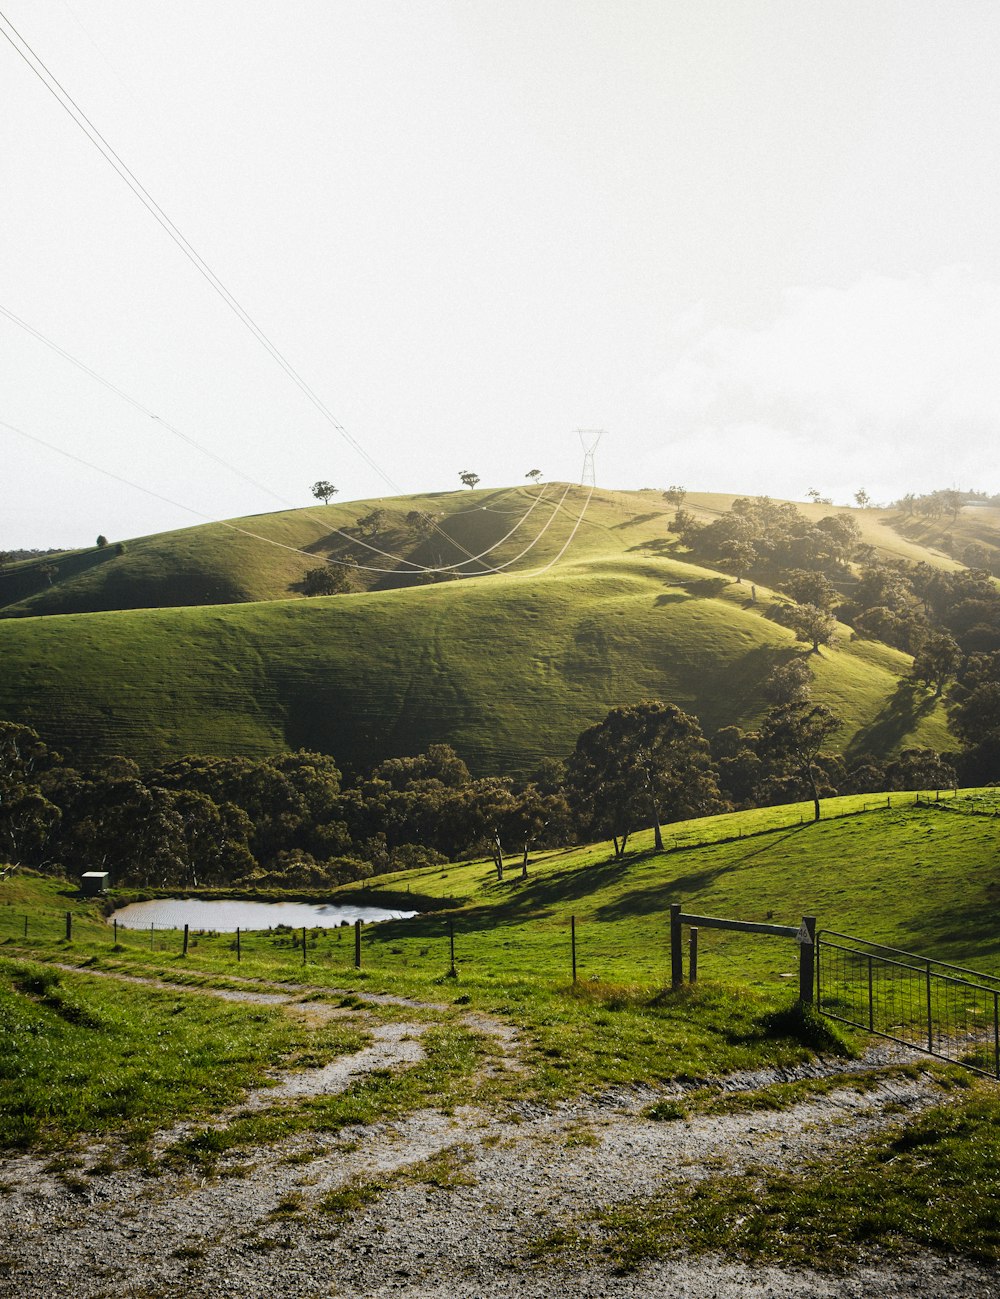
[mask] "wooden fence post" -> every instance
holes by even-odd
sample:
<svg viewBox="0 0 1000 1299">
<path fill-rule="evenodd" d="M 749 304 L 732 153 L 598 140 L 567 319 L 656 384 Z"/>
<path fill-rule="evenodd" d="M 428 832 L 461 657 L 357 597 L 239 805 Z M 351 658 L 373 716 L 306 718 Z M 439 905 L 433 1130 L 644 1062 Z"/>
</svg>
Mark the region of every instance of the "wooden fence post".
<svg viewBox="0 0 1000 1299">
<path fill-rule="evenodd" d="M 572 981 L 575 985 L 577 979 L 576 937 L 575 915 L 571 915 L 571 955 Z"/>
<path fill-rule="evenodd" d="M 671 984 L 675 990 L 683 984 L 682 928 L 680 919 L 681 911 L 681 904 L 675 903 L 670 906 L 671 974 Z"/>
<path fill-rule="evenodd" d="M 355 920 L 355 967 L 360 969 L 362 964 L 361 947 L 361 938 L 362 924 L 361 920 Z"/>
<path fill-rule="evenodd" d="M 306 964 L 307 956 L 307 936 L 306 927 L 303 925 L 302 934 L 302 960 L 303 964 Z"/>
<path fill-rule="evenodd" d="M 183 940 L 183 955 L 187 956 L 188 952 L 189 936 L 189 923 L 184 923 Z"/>
<path fill-rule="evenodd" d="M 692 926 L 689 930 L 689 982 L 693 985 L 697 980 L 698 938 L 698 927 Z"/>
<path fill-rule="evenodd" d="M 71 941 L 72 933 L 72 913 L 68 911 L 66 912 L 65 933 L 65 937 L 67 942 Z"/>
<path fill-rule="evenodd" d="M 240 928 L 237 926 L 236 933 L 236 946 L 237 962 L 240 963 L 241 959 L 241 935 Z"/>
<path fill-rule="evenodd" d="M 449 977 L 456 978 L 457 974 L 455 963 L 454 921 L 449 917 L 449 932 L 450 962 Z"/>
<path fill-rule="evenodd" d="M 812 916 L 803 916 L 798 938 L 799 946 L 799 1001 L 805 1005 L 812 1005 L 814 997 L 815 946 L 816 936 L 816 918 Z"/>
</svg>

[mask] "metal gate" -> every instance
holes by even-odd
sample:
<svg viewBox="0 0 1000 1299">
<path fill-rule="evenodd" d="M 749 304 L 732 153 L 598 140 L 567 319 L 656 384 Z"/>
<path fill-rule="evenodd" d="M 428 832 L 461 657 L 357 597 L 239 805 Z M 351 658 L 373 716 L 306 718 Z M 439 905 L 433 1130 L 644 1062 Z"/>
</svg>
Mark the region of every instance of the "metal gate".
<svg viewBox="0 0 1000 1299">
<path fill-rule="evenodd" d="M 1000 979 L 835 931 L 824 930 L 816 935 L 816 985 L 818 1008 L 829 1017 L 1000 1080 Z"/>
</svg>

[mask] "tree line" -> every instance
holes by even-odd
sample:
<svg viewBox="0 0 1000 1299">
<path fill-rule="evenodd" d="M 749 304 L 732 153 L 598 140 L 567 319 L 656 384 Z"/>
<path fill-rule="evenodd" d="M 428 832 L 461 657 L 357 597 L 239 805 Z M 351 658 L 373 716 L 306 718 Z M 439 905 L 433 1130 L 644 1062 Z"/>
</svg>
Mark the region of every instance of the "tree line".
<svg viewBox="0 0 1000 1299">
<path fill-rule="evenodd" d="M 818 818 L 821 798 L 840 793 L 951 787 L 958 778 L 955 761 L 928 749 L 912 748 L 887 761 L 867 754 L 850 762 L 825 748 L 841 722 L 828 708 L 809 699 L 808 683 L 792 662 L 777 667 L 768 686 L 775 700 L 755 732 L 727 726 L 708 741 L 696 718 L 672 704 L 653 699 L 614 709 L 582 733 L 566 762 L 547 758 L 529 778 L 473 777 L 462 759 L 446 744 L 431 745 L 423 755 L 387 758 L 365 773 L 346 780 L 331 756 L 302 750 L 264 758 L 189 756 L 144 772 L 129 758 L 117 757 L 80 769 L 50 749 L 29 726 L 0 722 L 0 859 L 70 876 L 89 870 L 106 870 L 117 886 L 168 887 L 226 886 L 317 890 L 389 872 L 478 855 L 491 858 L 499 880 L 512 869 L 527 877 L 532 851 L 607 838 L 621 857 L 633 832 L 652 826 L 657 847 L 662 846 L 662 824 L 743 808 L 811 798 Z"/>
</svg>

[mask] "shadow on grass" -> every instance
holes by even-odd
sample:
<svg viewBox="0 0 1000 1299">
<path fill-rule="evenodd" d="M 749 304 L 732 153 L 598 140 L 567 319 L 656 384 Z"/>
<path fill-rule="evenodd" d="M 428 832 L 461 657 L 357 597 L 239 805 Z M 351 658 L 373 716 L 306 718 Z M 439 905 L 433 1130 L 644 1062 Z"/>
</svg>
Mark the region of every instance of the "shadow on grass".
<svg viewBox="0 0 1000 1299">
<path fill-rule="evenodd" d="M 640 515 L 636 515 L 630 518 L 612 526 L 614 530 L 620 530 L 648 522 L 655 519 L 659 519 L 663 518 L 663 511 L 653 511 Z"/>
<path fill-rule="evenodd" d="M 630 546 L 626 548 L 626 553 L 644 553 L 668 554 L 673 558 L 683 559 L 684 556 L 675 554 L 676 539 L 668 537 L 654 537 Z"/>
<path fill-rule="evenodd" d="M 718 578 L 699 578 L 680 583 L 679 585 L 690 594 L 704 598 L 714 598 L 731 585 L 731 579 L 720 577 Z"/>
<path fill-rule="evenodd" d="M 480 904 L 465 908 L 454 919 L 456 932 L 471 932 L 517 926 L 528 920 L 540 921 L 550 918 L 562 907 L 590 897 L 596 892 L 615 883 L 639 861 L 653 853 L 628 853 L 620 859 L 612 858 L 584 869 L 574 869 L 523 880 L 517 867 L 511 868 L 505 881 L 490 885 L 488 898 Z M 379 923 L 379 938 L 441 934 L 449 919 L 441 913 L 415 917 L 409 921 Z"/>
<path fill-rule="evenodd" d="M 684 896 L 695 895 L 715 884 L 722 877 L 747 865 L 816 823 L 810 822 L 790 828 L 761 832 L 766 841 L 718 865 L 683 875 L 665 878 L 663 883 L 647 888 L 634 890 L 608 903 L 594 912 L 594 920 L 611 921 L 659 912 L 666 915 L 672 902 L 676 902 Z M 687 845 L 678 850 L 686 853 L 726 846 L 724 841 Z"/>
<path fill-rule="evenodd" d="M 908 921 L 906 942 L 922 955 L 964 966 L 971 958 L 994 973 L 1000 963 L 1000 935 L 997 924 L 998 899 L 988 886 L 983 895 L 968 898 L 945 910 L 936 907 Z"/>
<path fill-rule="evenodd" d="M 923 686 L 913 681 L 903 679 L 899 682 L 894 693 L 886 705 L 872 721 L 858 730 L 845 751 L 848 758 L 854 758 L 869 752 L 888 752 L 906 737 L 920 721 L 933 713 L 938 701 Z"/>
</svg>

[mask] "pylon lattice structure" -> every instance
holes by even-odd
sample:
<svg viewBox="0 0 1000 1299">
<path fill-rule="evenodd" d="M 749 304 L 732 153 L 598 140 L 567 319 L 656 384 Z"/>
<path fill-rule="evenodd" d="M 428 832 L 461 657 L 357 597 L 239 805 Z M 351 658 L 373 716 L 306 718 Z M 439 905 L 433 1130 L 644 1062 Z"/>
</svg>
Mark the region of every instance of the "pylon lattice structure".
<svg viewBox="0 0 1000 1299">
<path fill-rule="evenodd" d="M 581 485 L 596 488 L 596 478 L 594 457 L 597 446 L 606 431 L 602 429 L 577 429 L 584 452 L 584 462 L 581 480 Z"/>
</svg>

